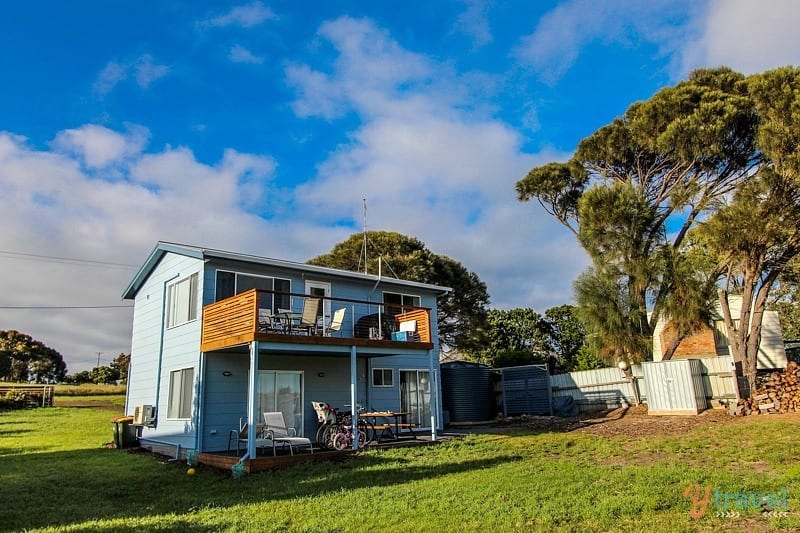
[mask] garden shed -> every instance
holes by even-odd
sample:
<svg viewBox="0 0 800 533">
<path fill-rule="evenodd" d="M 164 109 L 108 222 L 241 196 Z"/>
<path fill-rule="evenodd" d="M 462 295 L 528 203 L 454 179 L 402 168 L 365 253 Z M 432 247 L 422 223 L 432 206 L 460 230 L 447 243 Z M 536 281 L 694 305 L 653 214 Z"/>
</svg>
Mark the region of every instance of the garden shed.
<svg viewBox="0 0 800 533">
<path fill-rule="evenodd" d="M 656 362 L 645 362 L 641 365 L 647 392 L 648 415 L 695 415 L 708 408 L 708 403 L 703 382 L 701 361 L 697 359 L 680 359 Z"/>
<path fill-rule="evenodd" d="M 553 414 L 551 401 L 552 393 L 549 373 L 546 365 L 528 365 L 500 369 L 503 400 L 503 417 L 522 415 L 545 415 L 549 416 Z"/>
</svg>

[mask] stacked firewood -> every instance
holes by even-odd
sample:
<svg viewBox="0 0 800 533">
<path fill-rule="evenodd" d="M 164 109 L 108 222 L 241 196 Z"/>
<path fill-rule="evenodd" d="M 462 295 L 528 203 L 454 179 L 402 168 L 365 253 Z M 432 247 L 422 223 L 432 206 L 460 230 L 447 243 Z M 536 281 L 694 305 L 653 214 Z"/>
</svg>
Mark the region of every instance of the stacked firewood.
<svg viewBox="0 0 800 533">
<path fill-rule="evenodd" d="M 731 414 L 741 416 L 754 415 L 770 413 L 781 413 L 793 411 L 800 411 L 800 366 L 794 361 L 788 363 L 786 370 L 782 372 L 776 372 L 770 375 L 766 382 L 748 399 L 740 399 Z"/>
</svg>

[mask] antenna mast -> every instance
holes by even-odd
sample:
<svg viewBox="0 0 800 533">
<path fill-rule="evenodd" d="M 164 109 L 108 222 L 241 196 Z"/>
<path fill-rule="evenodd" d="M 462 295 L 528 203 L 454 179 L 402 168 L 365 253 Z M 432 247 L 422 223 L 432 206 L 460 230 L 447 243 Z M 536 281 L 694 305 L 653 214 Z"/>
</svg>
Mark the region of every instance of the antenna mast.
<svg viewBox="0 0 800 533">
<path fill-rule="evenodd" d="M 363 245 L 364 267 L 364 273 L 367 274 L 368 272 L 367 241 L 367 209 L 366 198 L 362 198 L 363 204 Z"/>
</svg>

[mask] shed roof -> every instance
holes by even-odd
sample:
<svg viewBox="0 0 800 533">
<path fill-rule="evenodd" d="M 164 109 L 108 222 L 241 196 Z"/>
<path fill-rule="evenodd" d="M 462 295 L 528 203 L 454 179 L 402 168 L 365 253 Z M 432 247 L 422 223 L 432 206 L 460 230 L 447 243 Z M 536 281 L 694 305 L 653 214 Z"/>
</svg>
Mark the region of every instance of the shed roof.
<svg viewBox="0 0 800 533">
<path fill-rule="evenodd" d="M 219 250 L 188 245 L 159 241 L 135 276 L 122 294 L 123 299 L 133 299 L 138 291 L 163 257 L 168 253 L 172 253 L 204 260 L 213 258 L 281 268 L 336 277 L 373 282 L 382 281 L 419 290 L 427 291 L 442 295 L 452 292 L 451 288 L 430 284 L 344 270 L 318 266 L 303 263 Z"/>
</svg>

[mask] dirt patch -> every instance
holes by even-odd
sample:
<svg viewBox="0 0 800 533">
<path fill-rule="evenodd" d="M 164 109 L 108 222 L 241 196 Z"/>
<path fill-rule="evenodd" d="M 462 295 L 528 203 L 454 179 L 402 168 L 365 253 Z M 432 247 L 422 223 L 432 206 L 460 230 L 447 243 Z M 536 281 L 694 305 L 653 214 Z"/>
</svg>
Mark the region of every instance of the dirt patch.
<svg viewBox="0 0 800 533">
<path fill-rule="evenodd" d="M 503 427 L 522 427 L 535 431 L 550 431 L 573 432 L 595 435 L 610 438 L 617 436 L 638 437 L 675 435 L 686 434 L 698 427 L 706 427 L 710 425 L 749 424 L 764 419 L 800 422 L 800 413 L 773 414 L 749 417 L 732 417 L 724 409 L 710 409 L 694 416 L 649 416 L 645 405 L 616 409 L 611 411 L 584 415 L 574 418 L 542 417 L 529 417 L 509 422 Z"/>
<path fill-rule="evenodd" d="M 120 414 L 123 414 L 124 408 L 111 399 L 100 396 L 91 399 L 81 398 L 74 398 L 67 396 L 60 397 L 56 396 L 54 400 L 54 407 L 85 408 L 99 409 L 106 410 Z"/>
</svg>

